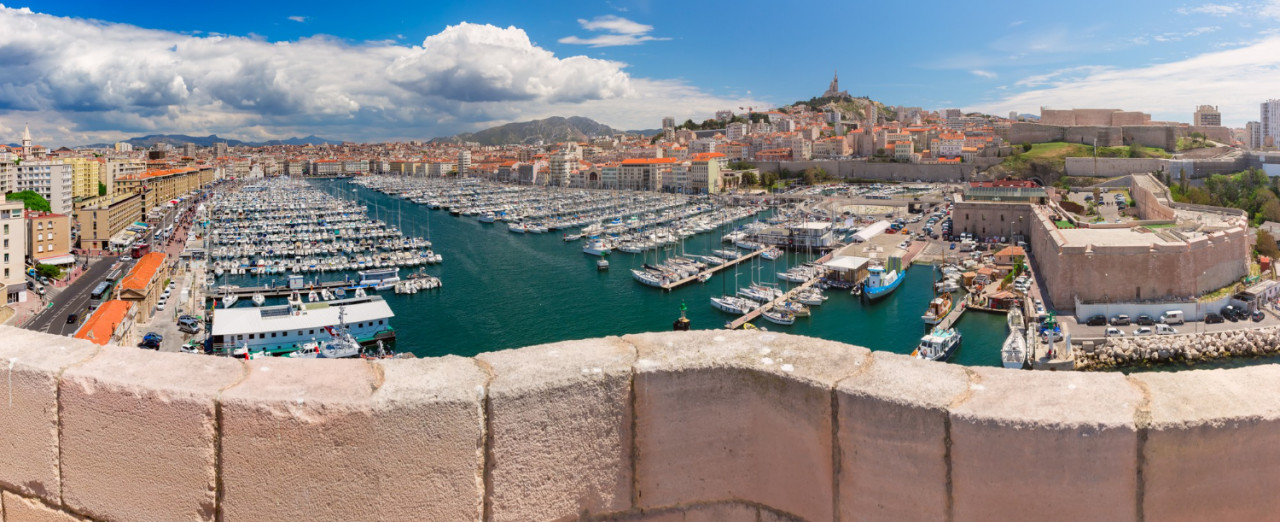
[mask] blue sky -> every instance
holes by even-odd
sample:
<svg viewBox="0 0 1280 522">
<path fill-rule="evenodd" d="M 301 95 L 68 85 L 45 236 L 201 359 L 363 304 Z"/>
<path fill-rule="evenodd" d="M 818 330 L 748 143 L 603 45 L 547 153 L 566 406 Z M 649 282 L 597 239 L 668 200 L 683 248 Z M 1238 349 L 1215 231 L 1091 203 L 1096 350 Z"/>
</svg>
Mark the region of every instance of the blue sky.
<svg viewBox="0 0 1280 522">
<path fill-rule="evenodd" d="M 61 0 L 12 5 L 0 11 L 0 25 L 16 29 L 0 36 L 0 66 L 9 72 L 0 82 L 0 135 L 15 133 L 29 120 L 38 139 L 61 145 L 155 132 L 225 135 L 250 139 L 312 134 L 353 140 L 424 139 L 506 122 L 555 115 L 583 115 L 622 129 L 655 128 L 662 115 L 699 119 L 719 108 L 775 106 L 819 94 L 838 68 L 843 89 L 893 105 L 967 109 L 1000 114 L 1038 111 L 1038 107 L 1111 107 L 1150 112 L 1157 119 L 1188 121 L 1196 103 L 1219 105 L 1228 126 L 1257 118 L 1257 103 L 1280 94 L 1280 0 L 1235 3 L 1171 2 L 916 2 L 909 5 L 890 2 L 664 2 L 613 0 L 606 2 L 270 2 L 164 3 Z"/>
</svg>

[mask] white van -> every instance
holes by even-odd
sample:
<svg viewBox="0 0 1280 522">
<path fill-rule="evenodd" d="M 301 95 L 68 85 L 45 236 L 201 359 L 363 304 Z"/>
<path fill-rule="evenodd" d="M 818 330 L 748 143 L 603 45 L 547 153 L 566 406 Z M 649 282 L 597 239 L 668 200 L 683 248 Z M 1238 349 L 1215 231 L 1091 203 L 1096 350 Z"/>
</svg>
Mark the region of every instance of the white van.
<svg viewBox="0 0 1280 522">
<path fill-rule="evenodd" d="M 1156 324 L 1156 335 L 1175 335 L 1179 332 L 1174 328 L 1165 324 Z"/>
<path fill-rule="evenodd" d="M 1165 312 L 1161 315 L 1160 322 L 1171 325 L 1176 324 L 1180 325 L 1184 323 L 1184 318 L 1182 310 L 1171 310 Z"/>
</svg>

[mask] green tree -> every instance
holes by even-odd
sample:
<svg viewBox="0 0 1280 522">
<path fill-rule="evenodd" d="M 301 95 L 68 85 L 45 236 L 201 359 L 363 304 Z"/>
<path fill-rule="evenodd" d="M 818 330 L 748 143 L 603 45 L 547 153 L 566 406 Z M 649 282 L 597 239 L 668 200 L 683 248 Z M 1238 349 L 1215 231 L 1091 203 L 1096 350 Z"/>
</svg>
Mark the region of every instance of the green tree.
<svg viewBox="0 0 1280 522">
<path fill-rule="evenodd" d="M 757 184 L 758 179 L 755 172 L 749 171 L 744 171 L 741 175 L 741 184 L 745 186 L 752 186 Z"/>
<path fill-rule="evenodd" d="M 687 119 L 686 122 L 682 123 L 679 128 L 682 128 L 692 130 L 697 130 L 698 128 L 697 124 L 691 119 Z"/>
<path fill-rule="evenodd" d="M 58 267 L 54 265 L 44 264 L 38 264 L 36 267 L 37 273 L 42 276 L 51 279 L 56 279 L 61 277 L 62 270 Z"/>
<path fill-rule="evenodd" d="M 1024 141 L 1021 145 L 1023 152 L 1028 152 L 1032 149 L 1032 145 L 1028 142 Z"/>
<path fill-rule="evenodd" d="M 1273 196 L 1261 206 L 1259 213 L 1264 220 L 1276 222 L 1280 222 L 1280 200 L 1278 200 Z"/>
<path fill-rule="evenodd" d="M 5 196 L 6 199 L 11 201 L 20 200 L 24 202 L 24 207 L 26 210 L 41 211 L 47 212 L 51 210 L 49 202 L 41 195 L 31 190 L 26 190 L 20 192 L 12 193 Z"/>
<path fill-rule="evenodd" d="M 1141 146 L 1135 141 L 1130 144 L 1128 152 L 1128 158 L 1139 158 L 1143 157 L 1143 151 Z"/>
<path fill-rule="evenodd" d="M 1180 180 L 1179 182 L 1183 193 L 1186 193 L 1188 189 L 1189 180 L 1184 166 L 1180 170 Z"/>
<path fill-rule="evenodd" d="M 1259 255 L 1267 256 L 1275 260 L 1280 258 L 1280 250 L 1277 246 L 1276 240 L 1271 234 L 1264 230 L 1259 229 L 1257 233 L 1257 240 L 1256 249 Z"/>
<path fill-rule="evenodd" d="M 106 185 L 100 182 L 98 184 L 98 195 L 101 196 L 106 195 L 107 189 Z"/>
<path fill-rule="evenodd" d="M 762 185 L 768 188 L 772 188 L 778 182 L 779 178 L 778 174 L 774 172 L 765 172 L 761 174 L 761 181 Z"/>
</svg>

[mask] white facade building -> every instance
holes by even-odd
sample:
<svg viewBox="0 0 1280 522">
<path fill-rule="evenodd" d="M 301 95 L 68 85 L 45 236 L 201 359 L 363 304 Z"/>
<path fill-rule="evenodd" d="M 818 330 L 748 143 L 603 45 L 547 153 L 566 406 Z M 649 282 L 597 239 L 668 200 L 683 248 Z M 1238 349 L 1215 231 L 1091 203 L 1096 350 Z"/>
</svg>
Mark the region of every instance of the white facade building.
<svg viewBox="0 0 1280 522">
<path fill-rule="evenodd" d="M 26 287 L 24 271 L 25 247 L 25 234 L 24 207 L 22 201 L 6 201 L 0 198 L 0 283 L 6 290 L 6 303 L 17 303 L 26 301 Z"/>
<path fill-rule="evenodd" d="M 16 166 L 15 189 L 19 192 L 29 190 L 36 192 L 49 201 L 52 212 L 60 214 L 71 214 L 74 210 L 72 206 L 73 178 L 73 167 L 62 162 L 44 161 L 24 162 Z"/>
</svg>

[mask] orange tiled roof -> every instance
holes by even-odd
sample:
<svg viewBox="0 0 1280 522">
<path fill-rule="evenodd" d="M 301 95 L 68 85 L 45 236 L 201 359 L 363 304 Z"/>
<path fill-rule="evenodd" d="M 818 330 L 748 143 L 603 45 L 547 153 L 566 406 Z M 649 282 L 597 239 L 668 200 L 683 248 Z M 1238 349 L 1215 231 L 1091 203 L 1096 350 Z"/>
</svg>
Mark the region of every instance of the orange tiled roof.
<svg viewBox="0 0 1280 522">
<path fill-rule="evenodd" d="M 715 158 L 722 158 L 727 157 L 725 154 L 717 152 L 710 152 L 708 153 L 700 153 L 696 154 L 692 157 L 692 161 L 708 161 Z"/>
<path fill-rule="evenodd" d="M 122 289 L 142 291 L 151 281 L 164 261 L 166 256 L 161 252 L 153 252 L 145 255 L 138 261 L 122 281 L 121 286 Z"/>
<path fill-rule="evenodd" d="M 127 315 L 133 303 L 117 299 L 107 301 L 100 305 L 73 337 L 80 339 L 85 339 L 99 345 L 106 345 L 110 340 L 115 330 Z"/>
<path fill-rule="evenodd" d="M 664 164 L 677 163 L 679 160 L 675 158 L 630 158 L 622 161 L 622 165 L 632 165 L 655 164 Z"/>
</svg>

